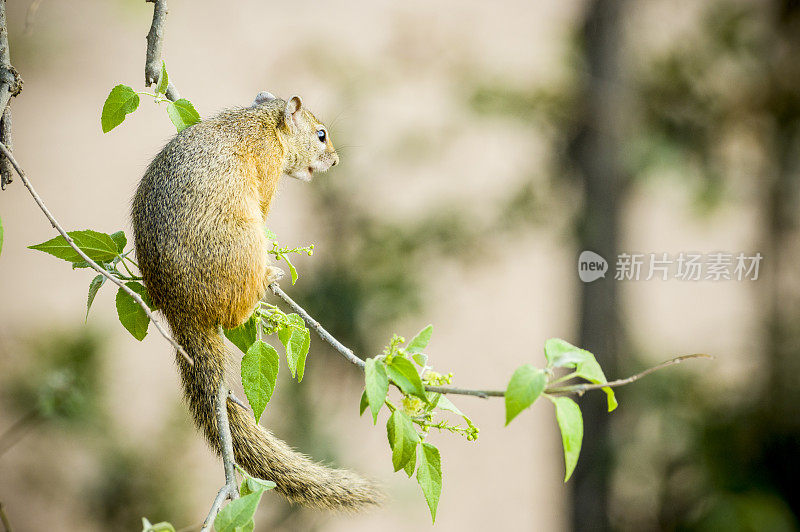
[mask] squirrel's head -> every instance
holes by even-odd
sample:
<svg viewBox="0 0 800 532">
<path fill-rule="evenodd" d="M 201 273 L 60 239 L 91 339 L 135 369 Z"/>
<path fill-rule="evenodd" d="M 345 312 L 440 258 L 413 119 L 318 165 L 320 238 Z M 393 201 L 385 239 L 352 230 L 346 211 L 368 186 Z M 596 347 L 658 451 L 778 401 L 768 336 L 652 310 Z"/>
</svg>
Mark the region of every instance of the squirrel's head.
<svg viewBox="0 0 800 532">
<path fill-rule="evenodd" d="M 278 129 L 282 137 L 283 143 L 287 151 L 284 161 L 284 173 L 290 176 L 303 181 L 311 181 L 314 172 L 323 172 L 339 163 L 339 158 L 331 141 L 327 128 L 307 109 L 303 105 L 300 96 L 294 96 L 285 102 L 266 92 L 261 92 L 256 97 L 253 105 L 257 106 L 272 102 L 280 102 L 282 106 L 280 112 Z"/>
</svg>

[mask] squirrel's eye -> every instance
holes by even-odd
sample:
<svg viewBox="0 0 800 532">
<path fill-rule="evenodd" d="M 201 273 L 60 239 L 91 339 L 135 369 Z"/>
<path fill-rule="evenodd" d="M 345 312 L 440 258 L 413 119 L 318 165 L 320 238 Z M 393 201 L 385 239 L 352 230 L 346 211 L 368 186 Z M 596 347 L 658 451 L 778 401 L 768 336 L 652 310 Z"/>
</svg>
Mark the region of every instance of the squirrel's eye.
<svg viewBox="0 0 800 532">
<path fill-rule="evenodd" d="M 326 140 L 326 134 L 325 130 L 319 129 L 316 133 L 319 140 L 324 143 Z"/>
</svg>

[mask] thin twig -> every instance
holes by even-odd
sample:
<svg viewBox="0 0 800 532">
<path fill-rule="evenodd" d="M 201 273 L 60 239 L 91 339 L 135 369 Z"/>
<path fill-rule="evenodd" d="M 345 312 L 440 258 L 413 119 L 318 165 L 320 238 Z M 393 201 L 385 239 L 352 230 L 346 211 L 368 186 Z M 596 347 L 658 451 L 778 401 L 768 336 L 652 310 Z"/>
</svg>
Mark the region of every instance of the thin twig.
<svg viewBox="0 0 800 532">
<path fill-rule="evenodd" d="M 273 293 L 282 299 L 298 314 L 302 317 L 309 327 L 315 331 L 319 336 L 350 362 L 363 370 L 365 366 L 365 362 L 356 356 L 350 349 L 345 346 L 329 333 L 313 318 L 309 315 L 307 311 L 290 298 L 279 286 L 277 283 L 273 283 L 268 286 Z"/>
<path fill-rule="evenodd" d="M 464 389 L 452 387 L 440 386 L 425 386 L 426 391 L 444 394 L 452 394 L 474 396 L 485 399 L 489 397 L 503 397 L 505 393 L 504 391 L 492 390 L 478 390 Z"/>
<path fill-rule="evenodd" d="M 365 362 L 356 356 L 350 349 L 346 347 L 328 332 L 302 307 L 293 300 L 281 289 L 277 283 L 273 283 L 268 286 L 272 292 L 283 300 L 298 314 L 302 317 L 308 326 L 316 332 L 325 341 L 350 362 L 364 371 Z M 574 393 L 581 395 L 588 390 L 599 389 L 607 387 L 616 387 L 631 383 L 649 374 L 672 365 L 678 364 L 688 359 L 703 358 L 713 359 L 714 357 L 704 354 L 694 354 L 676 357 L 630 377 L 602 384 L 581 384 L 552 387 L 545 389 L 544 393 Z M 424 390 L 431 392 L 446 394 L 472 396 L 486 399 L 490 397 L 505 397 L 505 390 L 479 390 L 458 388 L 452 387 L 427 385 Z"/>
<path fill-rule="evenodd" d="M 45 205 L 20 166 L 6 146 L 0 143 L 0 151 L 10 162 L 35 201 L 52 225 L 67 242 L 92 268 L 115 284 L 135 300 L 150 319 L 164 338 L 171 343 L 190 365 L 193 365 L 193 361 L 183 348 L 167 332 L 156 318 L 139 294 L 127 287 L 124 282 L 113 276 L 90 258 L 78 247 Z"/>
<path fill-rule="evenodd" d="M 246 410 L 248 410 L 248 408 L 246 404 L 240 399 L 236 396 L 232 390 L 229 390 L 228 394 L 228 398 L 230 401 Z"/>
<path fill-rule="evenodd" d="M 716 357 L 706 354 L 691 354 L 676 357 L 649 368 L 641 372 L 626 378 L 617 380 L 602 384 L 580 384 L 550 387 L 545 389 L 545 393 L 574 393 L 581 395 L 586 391 L 600 389 L 608 387 L 613 388 L 629 384 L 655 372 L 670 366 L 679 364 L 685 360 L 696 359 L 713 359 Z"/>
<path fill-rule="evenodd" d="M 200 532 L 210 532 L 214 519 L 221 509 L 223 504 L 230 497 L 230 493 L 227 484 L 219 490 L 219 491 L 205 520 L 204 521 Z"/>
<path fill-rule="evenodd" d="M 209 531 L 215 518 L 225 501 L 229 499 L 233 500 L 239 497 L 238 487 L 235 472 L 235 464 L 232 441 L 227 410 L 227 401 L 230 395 L 224 380 L 220 382 L 215 401 L 215 413 L 225 474 L 225 484 L 219 491 L 203 524 L 201 532 Z"/>
<path fill-rule="evenodd" d="M 158 83 L 160 77 L 162 62 L 162 52 L 164 36 L 164 26 L 168 12 L 166 0 L 147 0 L 145 2 L 154 3 L 154 11 L 152 23 L 146 39 L 147 43 L 145 70 L 145 85 L 148 87 Z M 174 84 L 170 80 L 165 95 L 169 100 L 173 102 L 181 98 Z"/>
<path fill-rule="evenodd" d="M 236 481 L 232 438 L 229 423 L 227 407 L 227 401 L 229 396 L 228 389 L 223 379 L 219 385 L 219 389 L 216 397 L 215 412 L 217 420 L 221 452 L 223 459 L 226 484 L 236 486 Z"/>
<path fill-rule="evenodd" d="M 4 532 L 12 532 L 12 529 L 9 521 L 5 513 L 3 504 L 4 503 L 0 502 L 0 522 L 2 522 L 4 528 Z"/>
</svg>

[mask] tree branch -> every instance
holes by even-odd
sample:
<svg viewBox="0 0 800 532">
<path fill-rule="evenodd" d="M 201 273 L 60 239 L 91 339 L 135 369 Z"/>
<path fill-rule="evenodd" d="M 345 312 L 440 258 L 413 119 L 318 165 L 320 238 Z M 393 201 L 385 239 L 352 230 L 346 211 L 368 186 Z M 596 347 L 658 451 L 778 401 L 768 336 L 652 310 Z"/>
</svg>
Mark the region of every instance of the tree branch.
<svg viewBox="0 0 800 532">
<path fill-rule="evenodd" d="M 479 397 L 480 398 L 486 399 L 490 397 L 504 397 L 506 391 L 498 390 L 479 390 L 465 389 L 446 386 L 425 386 L 426 391 L 444 394 L 462 395 Z"/>
<path fill-rule="evenodd" d="M 218 491 L 207 516 L 201 528 L 201 532 L 207 532 L 211 530 L 214 520 L 226 501 L 236 499 L 240 496 L 236 479 L 232 439 L 227 410 L 227 401 L 229 400 L 245 409 L 246 405 L 229 390 L 223 379 L 220 383 L 215 402 L 215 413 L 220 443 L 220 452 L 222 457 L 225 475 L 225 485 Z M 147 43 L 145 66 L 145 85 L 149 87 L 159 82 L 161 72 L 164 35 L 164 26 L 168 12 L 166 0 L 144 0 L 154 4 L 154 9 L 152 23 L 146 39 Z M 173 102 L 179 99 L 180 95 L 170 79 L 165 94 L 166 98 Z"/>
<path fill-rule="evenodd" d="M 308 326 L 316 332 L 323 340 L 331 345 L 338 352 L 350 362 L 358 367 L 363 371 L 365 366 L 365 362 L 354 354 L 353 351 L 346 347 L 328 332 L 299 305 L 288 296 L 279 286 L 276 281 L 268 286 L 273 293 L 286 302 L 296 313 L 302 317 Z"/>
<path fill-rule="evenodd" d="M 78 247 L 45 205 L 20 166 L 6 146 L 0 143 L 0 151 L 7 158 L 35 201 L 52 225 L 74 250 L 79 255 L 96 271 L 105 277 L 134 299 L 144 311 L 164 338 L 173 345 L 189 364 L 193 365 L 193 361 L 182 347 L 166 331 L 143 300 L 141 296 L 126 286 L 123 281 L 113 276 L 89 257 Z"/>
<path fill-rule="evenodd" d="M 9 150 L 13 149 L 11 122 L 10 97 L 18 95 L 21 91 L 23 83 L 18 73 L 11 64 L 6 17 L 6 0 L 0 0 L 0 116 L 0 142 L 6 145 Z M 0 156 L 0 189 L 4 190 L 13 179 L 12 169 L 7 158 Z"/>
<path fill-rule="evenodd" d="M 201 532 L 210 531 L 214 520 L 226 500 L 233 500 L 239 497 L 238 485 L 236 479 L 232 439 L 227 410 L 227 401 L 229 397 L 229 391 L 223 379 L 220 383 L 215 402 L 215 413 L 220 443 L 220 450 L 223 461 L 226 481 L 224 486 L 220 489 L 202 526 Z"/>
<path fill-rule="evenodd" d="M 309 327 L 346 359 L 363 371 L 365 367 L 365 362 L 354 354 L 352 350 L 346 347 L 321 326 L 307 311 L 293 300 L 281 289 L 277 283 L 273 283 L 269 285 L 271 291 L 289 305 L 297 314 L 301 316 Z M 715 357 L 704 354 L 692 354 L 673 358 L 630 377 L 601 384 L 580 384 L 549 387 L 545 389 L 544 393 L 575 394 L 582 395 L 585 391 L 610 387 L 616 387 L 631 383 L 649 374 L 672 365 L 678 364 L 686 360 L 701 358 L 711 359 Z M 505 397 L 505 390 L 479 390 L 427 385 L 424 390 L 431 392 L 446 394 L 472 396 L 485 399 L 491 397 Z"/>
<path fill-rule="evenodd" d="M 679 364 L 686 360 L 695 359 L 713 359 L 716 357 L 706 354 L 692 354 L 675 357 L 627 378 L 617 380 L 602 384 L 590 384 L 586 383 L 582 384 L 569 385 L 549 387 L 545 389 L 545 393 L 574 393 L 580 396 L 586 391 L 600 389 L 607 387 L 613 388 L 629 384 L 655 372 L 670 366 Z"/>
<path fill-rule="evenodd" d="M 164 26 L 168 12 L 166 0 L 144 0 L 149 3 L 154 3 L 154 11 L 152 23 L 146 39 L 147 41 L 147 46 L 145 68 L 145 85 L 148 87 L 158 83 L 160 77 L 162 62 L 162 52 L 164 36 Z M 169 81 L 167 90 L 165 96 L 173 102 L 181 98 L 173 82 Z"/>
</svg>

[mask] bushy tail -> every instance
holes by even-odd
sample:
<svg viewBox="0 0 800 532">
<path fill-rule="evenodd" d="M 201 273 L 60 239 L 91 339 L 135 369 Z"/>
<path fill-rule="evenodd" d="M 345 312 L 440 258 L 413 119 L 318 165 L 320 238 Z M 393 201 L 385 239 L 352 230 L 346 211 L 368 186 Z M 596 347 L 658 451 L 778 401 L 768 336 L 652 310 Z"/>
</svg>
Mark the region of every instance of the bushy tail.
<svg viewBox="0 0 800 532">
<path fill-rule="evenodd" d="M 368 505 L 379 504 L 383 495 L 373 483 L 347 470 L 328 468 L 293 450 L 267 430 L 257 424 L 251 413 L 229 400 L 228 411 L 236 462 L 253 476 L 275 482 L 278 491 L 292 501 L 312 507 L 341 510 L 356 510 Z M 224 375 L 225 364 L 228 354 L 220 331 L 211 329 L 205 331 L 172 325 L 174 335 L 195 362 L 190 366 L 181 356 L 177 356 L 186 398 L 198 428 L 202 429 L 212 448 L 219 454 L 220 450 L 214 406 L 218 386 Z"/>
</svg>

